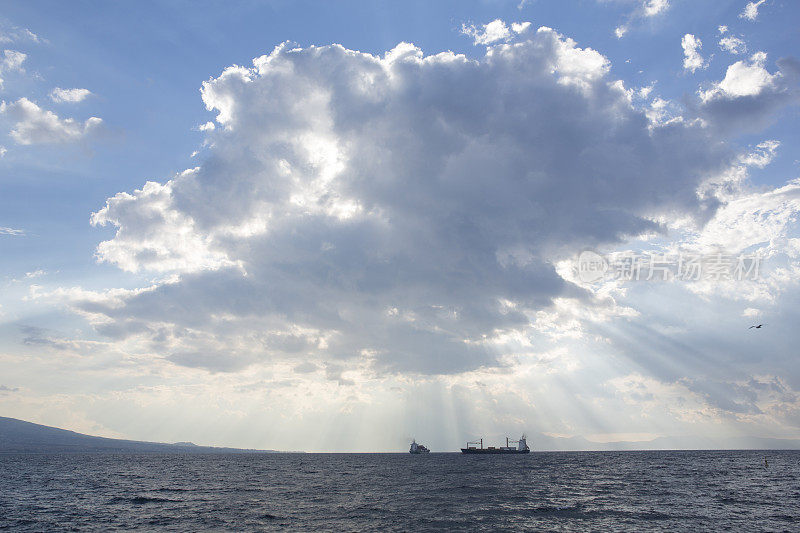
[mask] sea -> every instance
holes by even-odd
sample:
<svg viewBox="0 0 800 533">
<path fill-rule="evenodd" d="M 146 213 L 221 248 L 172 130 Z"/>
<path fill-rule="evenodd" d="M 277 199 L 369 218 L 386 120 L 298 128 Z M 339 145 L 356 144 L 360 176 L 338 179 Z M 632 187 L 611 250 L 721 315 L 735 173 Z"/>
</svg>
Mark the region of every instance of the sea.
<svg viewBox="0 0 800 533">
<path fill-rule="evenodd" d="M 486 456 L 434 453 L 426 455 L 380 454 L 82 455 L 0 455 L 0 529 L 15 531 L 399 531 L 800 531 L 800 451 L 627 451 L 623 452 L 534 452 L 528 455 Z"/>
</svg>

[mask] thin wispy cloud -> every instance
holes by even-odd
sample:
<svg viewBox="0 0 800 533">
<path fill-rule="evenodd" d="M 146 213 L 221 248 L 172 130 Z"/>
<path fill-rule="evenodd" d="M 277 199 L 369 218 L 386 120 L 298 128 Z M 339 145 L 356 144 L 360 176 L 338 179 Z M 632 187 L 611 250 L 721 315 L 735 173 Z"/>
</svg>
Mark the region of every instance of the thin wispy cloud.
<svg viewBox="0 0 800 533">
<path fill-rule="evenodd" d="M 25 72 L 22 66 L 28 56 L 26 54 L 15 50 L 8 50 L 3 50 L 2 57 L 0 60 L 0 89 L 4 88 L 4 80 L 2 76 L 10 72 Z"/>
<path fill-rule="evenodd" d="M 614 31 L 617 38 L 622 38 L 630 29 L 631 25 L 638 21 L 655 17 L 664 13 L 670 8 L 669 0 L 635 0 L 636 7 L 626 17 L 625 22 L 616 27 Z"/>
<path fill-rule="evenodd" d="M 25 235 L 24 230 L 7 227 L 0 226 L 0 235 L 19 236 Z"/>
<path fill-rule="evenodd" d="M 29 29 L 11 25 L 6 22 L 0 21 L 0 44 L 20 42 L 29 42 L 38 44 L 43 43 L 47 43 L 48 41 L 33 32 Z"/>
<path fill-rule="evenodd" d="M 3 58 L 0 64 L 0 71 L 22 71 L 22 66 L 27 57 L 27 54 L 16 50 L 7 49 L 3 51 Z"/>
<path fill-rule="evenodd" d="M 81 88 L 63 89 L 57 87 L 51 91 L 50 98 L 57 103 L 75 103 L 83 101 L 92 94 L 89 90 Z"/>
</svg>

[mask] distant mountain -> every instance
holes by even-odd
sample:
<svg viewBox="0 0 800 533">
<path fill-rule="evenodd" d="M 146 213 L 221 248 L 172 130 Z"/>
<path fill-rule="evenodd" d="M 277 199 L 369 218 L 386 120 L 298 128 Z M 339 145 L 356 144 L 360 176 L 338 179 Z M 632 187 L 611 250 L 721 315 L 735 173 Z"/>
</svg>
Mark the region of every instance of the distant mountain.
<svg viewBox="0 0 800 533">
<path fill-rule="evenodd" d="M 0 453 L 182 453 L 186 454 L 227 453 L 279 453 L 272 450 L 256 450 L 199 446 L 189 442 L 181 442 L 173 444 L 138 441 L 107 438 L 86 435 L 67 430 L 46 426 L 6 417 L 0 417 Z"/>
<path fill-rule="evenodd" d="M 597 442 L 591 441 L 583 437 L 553 437 L 539 434 L 532 441 L 532 449 L 540 451 L 604 451 L 627 450 L 676 450 L 721 449 L 725 450 L 740 449 L 800 449 L 800 439 L 788 439 L 757 437 L 738 437 L 713 439 L 688 436 L 680 437 L 662 437 L 645 441 L 629 441 Z"/>
</svg>

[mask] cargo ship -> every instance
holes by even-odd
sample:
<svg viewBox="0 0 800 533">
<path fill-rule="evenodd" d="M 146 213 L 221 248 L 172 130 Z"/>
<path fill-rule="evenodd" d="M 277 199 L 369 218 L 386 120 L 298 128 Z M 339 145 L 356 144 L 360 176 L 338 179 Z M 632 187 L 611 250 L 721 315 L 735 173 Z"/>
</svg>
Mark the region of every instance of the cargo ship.
<svg viewBox="0 0 800 533">
<path fill-rule="evenodd" d="M 425 454 L 430 453 L 430 450 L 425 446 L 421 444 L 416 443 L 415 439 L 412 441 L 409 453 L 414 454 Z"/>
<path fill-rule="evenodd" d="M 478 442 L 468 442 L 466 448 L 461 448 L 462 454 L 526 454 L 530 452 L 530 449 L 527 444 L 525 435 L 524 435 L 517 441 L 511 441 L 506 437 L 506 446 L 484 448 L 483 445 L 482 439 Z M 510 445 L 515 442 L 516 447 Z"/>
</svg>

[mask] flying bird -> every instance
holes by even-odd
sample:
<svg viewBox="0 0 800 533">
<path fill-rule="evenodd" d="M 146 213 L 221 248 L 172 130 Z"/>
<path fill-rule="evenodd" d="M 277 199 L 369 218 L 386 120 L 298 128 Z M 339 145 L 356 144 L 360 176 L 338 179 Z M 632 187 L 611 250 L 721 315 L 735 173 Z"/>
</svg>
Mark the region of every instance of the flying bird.
<svg viewBox="0 0 800 533">
<path fill-rule="evenodd" d="M 763 324 L 759 324 L 757 325 L 753 325 L 748 328 L 748 329 L 752 329 L 754 328 L 758 329 L 762 328 Z"/>
</svg>

